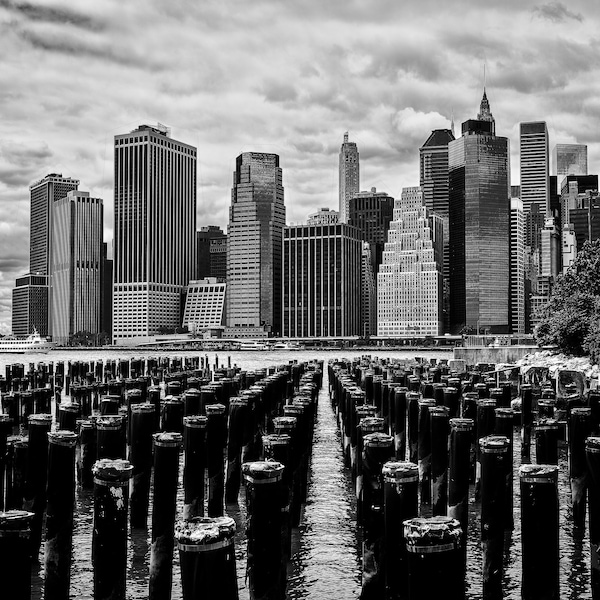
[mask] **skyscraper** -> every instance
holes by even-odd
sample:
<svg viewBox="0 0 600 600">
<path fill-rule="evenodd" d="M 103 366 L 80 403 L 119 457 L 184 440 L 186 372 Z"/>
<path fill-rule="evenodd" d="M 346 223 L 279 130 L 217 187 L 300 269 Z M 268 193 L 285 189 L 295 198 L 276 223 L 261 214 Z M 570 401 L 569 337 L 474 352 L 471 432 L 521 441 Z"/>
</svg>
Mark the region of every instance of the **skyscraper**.
<svg viewBox="0 0 600 600">
<path fill-rule="evenodd" d="M 557 182 L 559 189 L 562 185 L 563 179 L 568 175 L 588 175 L 588 166 L 587 145 L 579 144 L 556 144 L 553 151 L 553 157 L 554 173 L 557 177 Z"/>
<path fill-rule="evenodd" d="M 142 125 L 130 133 L 115 136 L 115 194 L 113 329 L 113 344 L 133 344 L 166 329 L 174 329 L 180 326 L 182 319 L 182 294 L 194 274 L 195 264 L 196 200 L 196 147 L 171 139 L 169 129 L 161 125 L 155 126 Z"/>
<path fill-rule="evenodd" d="M 422 192 L 420 187 L 403 188 L 400 200 L 395 200 L 394 219 L 391 223 L 378 276 L 378 336 L 384 337 L 441 335 L 443 326 L 442 297 L 442 276 L 441 272 L 443 232 L 442 218 L 422 205 Z"/>
<path fill-rule="evenodd" d="M 246 152 L 237 157 L 233 179 L 232 198 L 229 214 L 227 264 L 226 335 L 237 337 L 257 337 L 281 333 L 281 296 L 282 240 L 285 223 L 284 189 L 282 183 L 282 170 L 279 165 L 279 155 L 273 154 Z"/>
<path fill-rule="evenodd" d="M 339 218 L 341 222 L 348 223 L 349 200 L 360 191 L 359 154 L 356 143 L 348 141 L 348 132 L 344 132 L 344 140 L 340 150 L 339 157 Z"/>
<path fill-rule="evenodd" d="M 450 203 L 449 210 L 450 232 L 450 323 L 452 332 L 460 332 L 465 326 L 474 329 L 489 329 L 491 333 L 503 333 L 508 331 L 509 321 L 509 198 L 508 139 L 494 135 L 495 126 L 487 98 L 484 92 L 479 115 L 487 118 L 467 121 L 462 124 L 462 136 L 449 144 L 449 187 Z"/>
<path fill-rule="evenodd" d="M 103 253 L 103 204 L 101 198 L 91 198 L 88 192 L 78 191 L 69 191 L 65 197 L 55 202 L 52 208 L 52 266 L 51 277 L 53 341 L 66 345 L 74 333 L 84 331 L 95 335 L 101 332 L 101 320 Z"/>
<path fill-rule="evenodd" d="M 362 335 L 376 335 L 377 329 L 377 314 L 376 310 L 377 298 L 377 288 L 376 279 L 390 222 L 393 218 L 394 198 L 383 192 L 378 192 L 374 186 L 370 191 L 361 191 L 348 201 L 348 223 L 358 229 L 362 240 L 367 243 L 369 247 L 363 251 L 363 282 L 362 307 L 363 323 L 361 329 Z M 365 260 L 368 255 L 369 261 Z"/>
<path fill-rule="evenodd" d="M 538 122 L 528 122 L 520 124 L 520 175 L 521 197 L 525 213 L 530 213 L 532 204 L 538 204 L 539 212 L 545 215 L 550 213 L 549 164 L 548 130 L 544 121 Z"/>
<path fill-rule="evenodd" d="M 362 334 L 360 327 L 361 255 L 362 244 L 359 231 L 350 225 L 339 223 L 333 224 L 299 225 L 284 227 L 283 277 L 283 335 L 287 337 L 339 337 L 356 336 Z"/>
<path fill-rule="evenodd" d="M 51 173 L 30 186 L 30 273 L 23 277 L 18 278 L 13 294 L 13 334 L 18 335 L 28 335 L 34 326 L 41 335 L 52 335 L 50 282 L 52 241 L 51 212 L 53 204 L 58 200 L 66 196 L 69 191 L 76 190 L 79 184 L 78 180 L 64 177 L 60 174 Z M 28 327 L 29 331 L 24 330 Z"/>
<path fill-rule="evenodd" d="M 429 210 L 434 212 L 442 218 L 443 228 L 443 263 L 442 267 L 443 289 L 444 330 L 449 330 L 449 178 L 448 155 L 448 144 L 455 139 L 453 131 L 446 129 L 438 129 L 433 131 L 420 149 L 420 183 L 423 193 L 423 203 Z"/>
<path fill-rule="evenodd" d="M 69 191 L 78 190 L 79 180 L 64 177 L 60 174 L 47 174 L 46 176 L 30 186 L 30 272 L 49 276 L 51 268 L 51 212 L 53 203 L 62 198 L 66 197 Z"/>
</svg>

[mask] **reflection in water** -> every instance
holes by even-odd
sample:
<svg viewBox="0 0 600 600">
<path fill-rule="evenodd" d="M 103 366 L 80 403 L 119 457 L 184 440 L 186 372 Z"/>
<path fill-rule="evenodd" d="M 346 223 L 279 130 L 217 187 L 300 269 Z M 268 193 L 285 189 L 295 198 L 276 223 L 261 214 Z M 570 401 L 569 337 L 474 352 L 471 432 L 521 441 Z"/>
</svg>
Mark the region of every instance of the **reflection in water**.
<svg viewBox="0 0 600 600">
<path fill-rule="evenodd" d="M 323 387 L 319 395 L 318 420 L 315 428 L 307 504 L 299 534 L 297 551 L 293 558 L 292 573 L 288 588 L 289 597 L 293 599 L 356 598 L 360 591 L 360 565 L 356 545 L 356 503 L 349 472 L 344 469 L 340 437 L 333 411 L 329 402 L 327 372 L 324 372 Z"/>
</svg>

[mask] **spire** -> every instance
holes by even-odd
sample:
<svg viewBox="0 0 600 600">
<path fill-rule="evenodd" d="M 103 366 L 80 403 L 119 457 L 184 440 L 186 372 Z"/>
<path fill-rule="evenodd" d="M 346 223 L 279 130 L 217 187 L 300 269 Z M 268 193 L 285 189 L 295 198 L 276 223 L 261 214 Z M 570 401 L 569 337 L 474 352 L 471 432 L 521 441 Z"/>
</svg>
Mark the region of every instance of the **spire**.
<svg viewBox="0 0 600 600">
<path fill-rule="evenodd" d="M 348 141 L 348 132 L 345 132 L 344 135 L 344 143 L 347 143 Z"/>
<path fill-rule="evenodd" d="M 453 138 L 455 135 L 455 131 L 454 116 L 453 109 L 451 109 L 451 131 Z"/>
<path fill-rule="evenodd" d="M 480 109 L 479 113 L 477 117 L 479 121 L 488 121 L 493 124 L 492 128 L 495 135 L 495 121 L 490 109 L 490 105 L 487 96 L 485 86 L 484 86 L 482 99 L 480 105 Z"/>
</svg>

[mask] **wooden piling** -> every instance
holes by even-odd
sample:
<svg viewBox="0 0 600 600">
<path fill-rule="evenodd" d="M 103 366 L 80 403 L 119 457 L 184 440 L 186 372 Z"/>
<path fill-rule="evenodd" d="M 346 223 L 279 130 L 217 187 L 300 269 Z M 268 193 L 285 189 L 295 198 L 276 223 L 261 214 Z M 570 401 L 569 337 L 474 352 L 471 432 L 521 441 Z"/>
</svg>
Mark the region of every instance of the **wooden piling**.
<svg viewBox="0 0 600 600">
<path fill-rule="evenodd" d="M 176 497 L 178 481 L 179 457 L 179 452 L 182 442 L 182 434 L 174 432 L 153 433 L 154 455 L 153 499 L 149 591 L 149 600 L 171 600 L 172 572 L 174 537 L 174 527 L 176 511 Z"/>
<path fill-rule="evenodd" d="M 75 496 L 75 448 L 78 436 L 73 431 L 59 431 L 47 433 L 49 443 L 48 454 L 47 503 L 46 526 L 44 597 L 53 600 L 69 600 L 73 523 L 73 512 Z"/>
<path fill-rule="evenodd" d="M 2 591 L 6 598 L 12 600 L 31 600 L 31 594 L 30 539 L 30 524 L 34 513 L 22 510 L 10 510 L 5 512 L 0 512 L 0 581 L 2 581 Z"/>
<path fill-rule="evenodd" d="M 238 591 L 234 539 L 236 527 L 233 518 L 225 516 L 213 518 L 196 517 L 178 522 L 175 527 L 175 536 L 179 553 L 183 600 L 238 600 Z"/>
<path fill-rule="evenodd" d="M 522 572 L 522 600 L 559 600 L 559 512 L 557 487 L 558 467 L 554 465 L 528 465 L 520 466 L 521 510 Z"/>
<path fill-rule="evenodd" d="M 206 433 L 207 417 L 202 415 L 184 417 L 184 451 L 185 459 L 183 476 L 184 496 L 183 519 L 187 520 L 204 516 L 206 449 Z"/>
<path fill-rule="evenodd" d="M 128 531 L 129 481 L 132 475 L 133 467 L 128 461 L 120 459 L 101 459 L 93 466 L 94 484 L 94 506 L 92 548 L 92 559 L 94 575 L 94 599 L 125 600 L 126 594 L 127 547 Z"/>
</svg>

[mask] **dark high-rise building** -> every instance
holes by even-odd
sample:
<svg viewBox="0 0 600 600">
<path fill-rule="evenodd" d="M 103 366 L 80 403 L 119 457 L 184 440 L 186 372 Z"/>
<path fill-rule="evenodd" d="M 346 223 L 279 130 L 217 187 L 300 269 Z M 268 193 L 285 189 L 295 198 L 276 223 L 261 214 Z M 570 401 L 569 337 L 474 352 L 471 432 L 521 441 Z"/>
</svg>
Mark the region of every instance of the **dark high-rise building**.
<svg viewBox="0 0 600 600">
<path fill-rule="evenodd" d="M 167 329 L 174 330 L 182 323 L 183 294 L 195 271 L 196 211 L 196 147 L 171 139 L 169 129 L 161 125 L 155 126 L 142 125 L 130 133 L 115 136 L 114 249 L 113 344 L 134 344 Z"/>
<path fill-rule="evenodd" d="M 202 228 L 197 232 L 196 243 L 197 254 L 196 267 L 196 279 L 199 280 L 208 277 L 215 277 L 223 283 L 227 275 L 227 236 L 219 226 L 210 225 Z"/>
<path fill-rule="evenodd" d="M 362 240 L 358 230 L 350 225 L 340 223 L 325 225 L 303 225 L 284 227 L 283 274 L 283 336 L 288 337 L 342 337 L 362 335 L 360 319 L 361 263 Z"/>
<path fill-rule="evenodd" d="M 587 191 L 579 194 L 576 206 L 569 211 L 570 223 L 572 224 L 575 236 L 577 253 L 581 251 L 583 246 L 586 241 L 593 241 L 600 238 L 600 199 L 597 191 Z"/>
<path fill-rule="evenodd" d="M 344 140 L 339 153 L 339 220 L 342 222 L 348 222 L 349 212 L 349 200 L 360 191 L 359 154 L 356 143 L 348 141 L 348 131 L 344 135 Z"/>
<path fill-rule="evenodd" d="M 279 156 L 275 154 L 244 152 L 236 158 L 236 169 L 233 175 L 232 199 L 229 215 L 227 261 L 226 335 L 237 337 L 256 337 L 270 334 L 281 335 L 281 295 L 282 241 L 285 222 L 284 189 L 282 183 L 282 170 L 279 165 Z"/>
<path fill-rule="evenodd" d="M 539 212 L 545 215 L 549 213 L 550 209 L 549 184 L 549 152 L 547 127 L 544 121 L 538 122 L 528 122 L 520 124 L 520 174 L 521 198 L 525 213 L 530 212 L 533 204 L 538 204 Z"/>
<path fill-rule="evenodd" d="M 225 282 L 227 275 L 227 234 L 222 237 L 217 237 L 210 240 L 209 252 L 210 268 L 210 277 L 215 278 L 220 282 Z"/>
<path fill-rule="evenodd" d="M 30 272 L 49 276 L 51 268 L 51 210 L 54 202 L 67 196 L 67 192 L 78 190 L 79 180 L 64 177 L 60 174 L 50 174 L 30 186 L 30 197 L 31 201 L 30 212 Z"/>
<path fill-rule="evenodd" d="M 363 281 L 362 308 L 363 320 L 361 331 L 363 335 L 377 335 L 377 286 L 376 282 L 378 270 L 381 263 L 384 245 L 386 241 L 389 225 L 393 218 L 394 198 L 383 192 L 378 192 L 374 186 L 369 192 L 361 191 L 348 201 L 348 223 L 358 229 L 362 240 L 370 246 L 363 253 Z"/>
<path fill-rule="evenodd" d="M 48 275 L 27 274 L 16 279 L 16 286 L 12 291 L 12 333 L 16 336 L 27 336 L 35 330 L 42 336 L 48 336 L 49 292 Z"/>
<path fill-rule="evenodd" d="M 465 326 L 475 329 L 488 329 L 493 333 L 507 333 L 509 320 L 509 196 L 508 139 L 494 135 L 495 127 L 485 92 L 480 109 L 480 119 L 467 121 L 462 124 L 462 137 L 449 143 L 449 187 L 450 203 L 449 210 L 450 232 L 450 321 L 452 331 L 458 332 Z"/>
<path fill-rule="evenodd" d="M 442 285 L 444 320 L 444 328 L 447 332 L 449 328 L 449 181 L 448 152 L 448 144 L 455 139 L 452 129 L 438 129 L 433 131 L 420 149 L 420 184 L 423 194 L 424 205 L 432 212 L 440 216 L 443 227 L 443 244 Z"/>
</svg>

